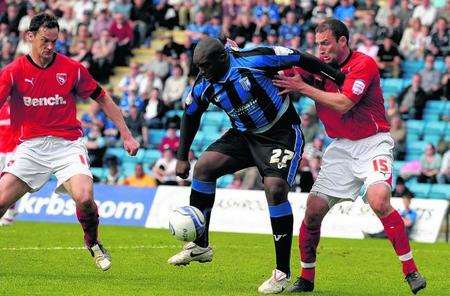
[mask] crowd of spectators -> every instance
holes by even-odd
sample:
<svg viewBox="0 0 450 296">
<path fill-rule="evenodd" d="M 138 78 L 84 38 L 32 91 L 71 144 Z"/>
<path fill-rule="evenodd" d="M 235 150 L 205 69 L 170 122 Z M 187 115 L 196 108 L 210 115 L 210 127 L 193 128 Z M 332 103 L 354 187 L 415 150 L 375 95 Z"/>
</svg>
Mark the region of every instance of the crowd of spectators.
<svg viewBox="0 0 450 296">
<path fill-rule="evenodd" d="M 130 72 L 122 78 L 116 88 L 119 92 L 114 93 L 111 86 L 106 88 L 123 111 L 127 125 L 144 148 L 149 146 L 149 137 L 154 129 L 167 129 L 167 135 L 159 147 L 162 157 L 154 164 L 138 164 L 132 177 L 122 178 L 118 161 L 105 162 L 104 155 L 107 147 L 121 147 L 117 129 L 99 109 L 97 103 L 93 102 L 81 118 L 92 165 L 109 167 L 108 175 L 102 181 L 112 184 L 122 183 L 152 186 L 158 184 L 189 184 L 174 177 L 174 156 L 178 143 L 179 118 L 167 116 L 169 110 L 183 110 L 183 102 L 199 71 L 192 65 L 193 49 L 198 41 L 208 36 L 232 38 L 240 48 L 248 49 L 262 45 L 282 45 L 312 53 L 316 51 L 314 27 L 325 17 L 335 17 L 345 22 L 351 33 L 349 43 L 353 49 L 368 54 L 376 60 L 383 78 L 403 78 L 402 62 L 406 60 L 424 61 L 425 66 L 411 78 L 411 83 L 400 93 L 387 98 L 387 114 L 392 124 L 392 134 L 396 142 L 395 157 L 399 160 L 404 160 L 406 141 L 405 120 L 422 119 L 425 106 L 428 100 L 450 100 L 450 1 L 436 0 L 388 0 L 384 1 L 364 0 L 184 0 L 103 0 L 95 1 L 81 0 L 69 1 L 15 0 L 0 3 L 0 65 L 4 66 L 20 55 L 27 54 L 30 49 L 25 33 L 34 14 L 45 11 L 58 16 L 61 30 L 55 49 L 81 62 L 99 82 L 106 85 L 116 66 L 129 66 Z M 302 124 L 306 145 L 299 172 L 302 182 L 296 181 L 296 191 L 308 191 L 319 171 L 323 151 L 329 142 L 313 108 L 302 110 Z M 423 171 L 419 175 L 419 182 L 449 182 L 448 148 L 435 151 L 429 146 L 421 160 Z M 171 34 L 164 34 L 164 46 L 157 49 L 151 60 L 144 63 L 130 62 L 133 47 L 151 47 L 155 31 L 183 30 L 183 41 L 176 41 Z M 254 168 L 237 174 L 230 186 L 234 188 L 261 188 L 261 183 Z M 445 62 L 444 71 L 436 68 L 436 60 Z M 193 154 L 190 159 L 195 162 Z"/>
</svg>

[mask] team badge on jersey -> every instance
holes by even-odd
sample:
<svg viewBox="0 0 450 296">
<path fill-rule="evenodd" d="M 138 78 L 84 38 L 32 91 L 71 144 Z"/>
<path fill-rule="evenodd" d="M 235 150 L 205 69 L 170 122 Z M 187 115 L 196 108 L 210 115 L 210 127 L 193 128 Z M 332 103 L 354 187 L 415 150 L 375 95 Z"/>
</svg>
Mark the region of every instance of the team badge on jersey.
<svg viewBox="0 0 450 296">
<path fill-rule="evenodd" d="M 185 104 L 188 105 L 190 105 L 193 101 L 193 100 L 192 96 L 191 91 L 187 96 L 185 100 Z"/>
<path fill-rule="evenodd" d="M 352 87 L 352 92 L 356 95 L 361 95 L 364 91 L 365 88 L 365 84 L 363 80 L 358 79 L 357 81 L 356 79 Z"/>
<path fill-rule="evenodd" d="M 251 85 L 250 81 L 249 81 L 248 77 L 245 77 L 241 79 L 240 78 L 239 82 L 244 90 L 249 91 L 250 91 Z"/>
<path fill-rule="evenodd" d="M 56 79 L 60 85 L 64 85 L 66 83 L 67 79 L 67 74 L 65 73 L 57 73 L 56 75 Z"/>
</svg>

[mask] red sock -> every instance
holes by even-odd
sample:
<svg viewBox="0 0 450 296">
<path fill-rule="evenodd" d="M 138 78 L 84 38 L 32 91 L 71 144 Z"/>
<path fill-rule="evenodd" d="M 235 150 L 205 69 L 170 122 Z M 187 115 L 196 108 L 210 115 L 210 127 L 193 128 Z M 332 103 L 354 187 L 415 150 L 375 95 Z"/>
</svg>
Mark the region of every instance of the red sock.
<svg viewBox="0 0 450 296">
<path fill-rule="evenodd" d="M 315 277 L 316 250 L 320 239 L 320 227 L 313 229 L 308 228 L 303 220 L 300 228 L 299 235 L 299 245 L 301 261 L 301 272 L 300 270 L 301 277 L 309 281 L 313 282 Z"/>
<path fill-rule="evenodd" d="M 393 246 L 395 251 L 402 263 L 403 272 L 405 276 L 412 272 L 416 272 L 417 268 L 414 262 L 408 239 L 403 221 L 399 213 L 395 209 L 392 213 L 385 217 L 380 218 L 381 221 L 384 227 L 385 232 L 388 238 L 391 242 Z"/>
<path fill-rule="evenodd" d="M 96 205 L 94 209 L 90 208 L 89 210 L 84 209 L 76 208 L 76 214 L 84 232 L 84 238 L 85 242 L 88 247 L 92 247 L 93 245 L 97 244 L 99 218 Z"/>
</svg>

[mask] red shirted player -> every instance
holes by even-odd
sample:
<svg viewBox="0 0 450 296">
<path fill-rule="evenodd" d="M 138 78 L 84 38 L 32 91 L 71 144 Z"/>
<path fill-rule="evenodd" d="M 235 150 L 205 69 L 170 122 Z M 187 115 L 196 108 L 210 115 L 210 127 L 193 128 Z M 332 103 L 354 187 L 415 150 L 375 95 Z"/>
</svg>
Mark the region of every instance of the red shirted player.
<svg viewBox="0 0 450 296">
<path fill-rule="evenodd" d="M 88 161 L 87 151 L 82 141 L 82 131 L 80 122 L 76 118 L 76 110 L 75 97 L 95 99 L 118 128 L 124 141 L 124 147 L 130 155 L 136 155 L 139 145 L 127 128 L 120 110 L 80 63 L 54 52 L 55 45 L 59 31 L 58 23 L 55 17 L 41 12 L 32 18 L 27 36 L 32 46 L 30 55 L 19 57 L 0 72 L 0 108 L 10 96 L 11 121 L 20 126 L 19 139 L 21 143 L 17 148 L 13 158 L 7 165 L 0 180 L 0 218 L 10 206 L 26 193 L 39 190 L 49 179 L 53 173 L 58 180 L 57 191 L 67 191 L 75 201 L 77 217 L 83 229 L 85 242 L 97 266 L 106 271 L 111 265 L 111 258 L 98 240 L 98 210 L 93 198 L 93 183 Z"/>
<path fill-rule="evenodd" d="M 315 101 L 319 118 L 321 119 L 329 136 L 335 139 L 327 148 L 323 156 L 322 167 L 308 198 L 305 216 L 300 229 L 299 240 L 301 263 L 301 275 L 290 289 L 293 292 L 305 292 L 314 290 L 316 251 L 319 242 L 321 222 L 331 207 L 342 200 L 355 200 L 364 184 L 366 190 L 365 197 L 372 208 L 383 224 L 385 232 L 391 242 L 403 266 L 403 272 L 414 294 L 426 287 L 426 281 L 419 273 L 413 259 L 403 220 L 397 211 L 390 204 L 391 181 L 392 179 L 391 170 L 393 159 L 392 151 L 394 143 L 389 133 L 389 124 L 385 116 L 379 72 L 376 63 L 368 56 L 361 53 L 351 51 L 348 45 L 349 31 L 343 23 L 334 19 L 327 19 L 316 27 L 316 40 L 319 56 L 325 62 L 339 64 L 341 71 L 347 75 L 342 87 L 338 87 L 328 80 L 321 81 L 313 77 L 308 77 L 298 69 L 273 81 L 278 86 L 285 89 L 281 93 L 292 91 L 301 92 Z"/>
<path fill-rule="evenodd" d="M 16 130 L 12 128 L 10 117 L 10 110 L 9 103 L 5 103 L 0 109 L 0 173 L 6 165 L 11 159 L 16 148 L 18 143 L 18 136 Z M 13 206 L 12 204 L 0 220 L 0 226 L 4 226 L 12 224 L 17 213 L 14 202 Z"/>
</svg>

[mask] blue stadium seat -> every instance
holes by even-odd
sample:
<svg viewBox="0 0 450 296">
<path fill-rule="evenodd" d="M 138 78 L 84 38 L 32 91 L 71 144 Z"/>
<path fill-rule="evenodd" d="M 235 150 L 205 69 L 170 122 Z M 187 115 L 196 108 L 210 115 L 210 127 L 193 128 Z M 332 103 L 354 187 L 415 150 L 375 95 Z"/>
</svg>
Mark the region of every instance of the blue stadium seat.
<svg viewBox="0 0 450 296">
<path fill-rule="evenodd" d="M 196 151 L 195 152 L 199 151 L 203 147 L 204 137 L 204 132 L 202 131 L 198 131 L 196 135 L 192 144 L 192 150 Z"/>
<path fill-rule="evenodd" d="M 420 120 L 408 120 L 407 122 L 406 120 L 406 124 L 407 134 L 412 133 L 421 135 L 424 129 L 424 121 Z"/>
<path fill-rule="evenodd" d="M 135 156 L 131 156 L 126 153 L 125 154 L 122 158 L 122 160 L 123 162 L 136 163 L 142 162 L 145 153 L 145 149 L 141 148 L 140 148 Z"/>
<path fill-rule="evenodd" d="M 219 128 L 222 126 L 224 120 L 226 115 L 223 112 L 219 111 L 210 111 L 212 112 L 207 112 L 203 115 L 202 122 L 202 126 L 215 126 Z"/>
<path fill-rule="evenodd" d="M 416 160 L 420 160 L 421 157 L 423 153 L 407 153 L 405 156 L 405 160 L 408 161 Z"/>
<path fill-rule="evenodd" d="M 414 141 L 416 142 L 412 142 L 407 145 L 406 150 L 407 153 L 416 154 L 422 154 L 425 150 L 425 148 L 427 144 L 427 142 L 423 141 Z"/>
<path fill-rule="evenodd" d="M 435 199 L 445 199 L 450 200 L 450 184 L 433 184 L 429 193 L 429 197 Z"/>
<path fill-rule="evenodd" d="M 439 121 L 441 112 L 440 111 L 435 113 L 431 112 L 427 112 L 427 110 L 425 110 L 425 112 L 423 116 L 423 120 L 426 122 L 434 121 L 433 122 Z"/>
<path fill-rule="evenodd" d="M 125 151 L 123 148 L 113 147 L 111 147 L 107 149 L 105 153 L 105 156 L 109 155 L 112 156 L 116 156 L 120 161 L 124 157 L 126 152 Z"/>
<path fill-rule="evenodd" d="M 400 175 L 400 170 L 402 167 L 406 162 L 407 161 L 394 161 L 393 164 L 393 180 L 395 181 L 398 176 Z"/>
<path fill-rule="evenodd" d="M 222 176 L 222 177 L 218 179 L 217 183 L 217 187 L 221 188 L 225 188 L 233 181 L 234 175 L 230 174 L 228 175 Z"/>
<path fill-rule="evenodd" d="M 405 60 L 402 65 L 402 70 L 403 68 L 404 73 L 403 77 L 407 78 L 411 78 L 414 74 L 420 71 L 424 66 L 424 61 L 409 60 Z"/>
<path fill-rule="evenodd" d="M 103 179 L 106 175 L 107 169 L 102 168 L 98 167 L 91 167 L 90 169 L 93 175 L 97 176 L 99 179 Z"/>
<path fill-rule="evenodd" d="M 162 129 L 152 129 L 147 133 L 149 133 L 148 138 L 149 145 L 154 148 L 160 147 L 159 146 L 160 144 L 162 139 L 166 134 L 166 130 Z"/>
<path fill-rule="evenodd" d="M 121 165 L 120 171 L 121 169 L 121 173 L 125 176 L 129 176 L 134 174 L 134 171 L 136 164 L 137 163 L 125 162 Z"/>
<path fill-rule="evenodd" d="M 441 112 L 445 109 L 446 102 L 444 101 L 443 101 L 430 100 L 426 102 L 425 111 L 430 110 L 437 110 Z"/>
<path fill-rule="evenodd" d="M 434 122 L 436 121 L 430 121 L 425 124 L 424 134 L 428 135 L 432 134 L 433 135 L 444 135 L 444 132 L 448 123 L 441 121 Z"/>
<path fill-rule="evenodd" d="M 419 183 L 412 185 L 408 188 L 414 193 L 415 197 L 422 198 L 429 198 L 430 188 L 431 190 L 431 184 L 428 184 Z"/>
<path fill-rule="evenodd" d="M 215 134 L 219 132 L 219 127 L 215 125 L 206 125 L 202 127 L 201 130 L 203 132 L 206 134 Z"/>
<path fill-rule="evenodd" d="M 183 114 L 184 111 L 182 110 L 172 110 L 168 111 L 165 115 L 166 118 L 169 118 L 177 116 L 181 118 Z"/>
<path fill-rule="evenodd" d="M 154 163 L 155 161 L 161 157 L 161 152 L 157 149 L 147 149 L 144 154 L 142 161 L 145 165 L 150 164 L 150 165 Z"/>
<path fill-rule="evenodd" d="M 445 73 L 446 67 L 444 60 L 440 58 L 437 58 L 435 61 L 434 65 L 435 69 L 443 73 L 444 71 Z"/>
<path fill-rule="evenodd" d="M 425 134 L 423 140 L 423 141 L 427 143 L 432 143 L 435 147 L 438 144 L 442 137 L 440 136 L 442 135 L 430 134 Z"/>
<path fill-rule="evenodd" d="M 402 91 L 403 87 L 403 81 L 402 79 L 392 78 L 387 78 L 382 80 L 382 86 L 383 92 L 398 94 Z"/>
</svg>

